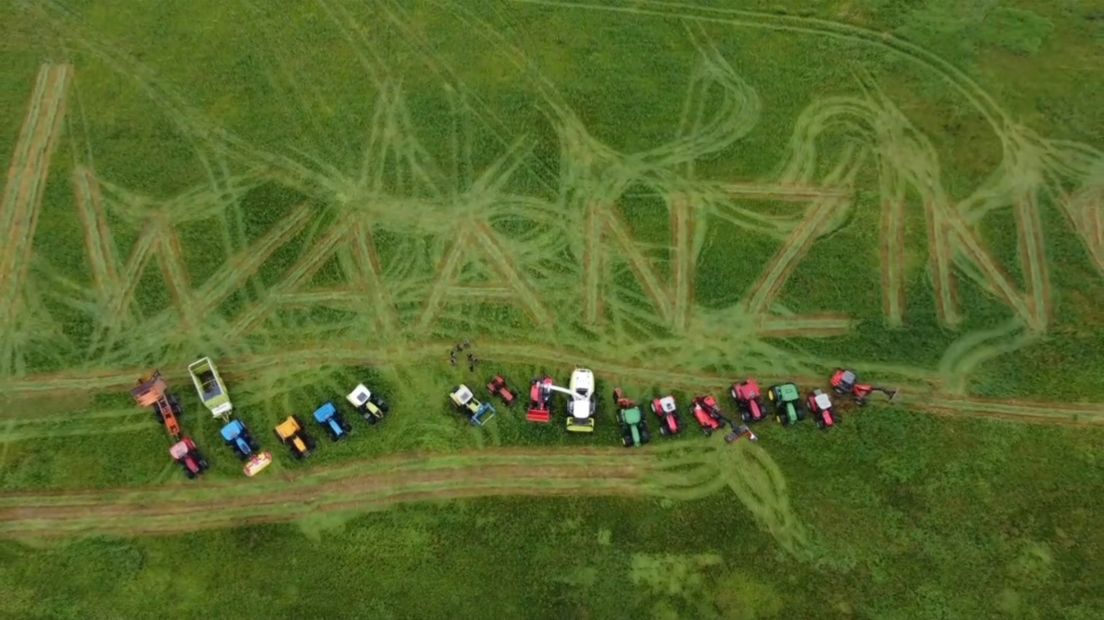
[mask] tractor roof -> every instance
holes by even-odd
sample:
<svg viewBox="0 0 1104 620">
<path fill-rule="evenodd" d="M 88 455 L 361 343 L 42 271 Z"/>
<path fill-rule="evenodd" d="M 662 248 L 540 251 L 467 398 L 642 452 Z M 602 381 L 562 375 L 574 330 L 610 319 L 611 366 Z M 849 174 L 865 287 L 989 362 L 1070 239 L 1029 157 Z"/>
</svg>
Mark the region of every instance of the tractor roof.
<svg viewBox="0 0 1104 620">
<path fill-rule="evenodd" d="M 317 422 L 324 423 L 335 416 L 337 412 L 335 406 L 330 402 L 328 402 L 318 408 L 313 412 L 313 416 Z"/>
<path fill-rule="evenodd" d="M 672 412 L 676 410 L 677 406 L 676 402 L 673 396 L 665 396 L 657 400 L 662 411 L 668 413 Z"/>
<path fill-rule="evenodd" d="M 225 441 L 232 441 L 244 432 L 245 428 L 241 421 L 237 420 L 232 420 L 232 421 L 223 426 L 220 432 Z"/>
<path fill-rule="evenodd" d="M 461 403 L 465 403 L 473 398 L 473 394 L 469 388 L 465 385 L 461 384 L 454 390 L 453 394 Z"/>
<path fill-rule="evenodd" d="M 792 383 L 787 383 L 779 386 L 777 388 L 779 395 L 782 400 L 800 400 L 800 394 L 796 385 Z"/>
<path fill-rule="evenodd" d="M 353 405 L 357 407 L 364 405 L 371 397 L 371 391 L 363 384 L 358 384 L 351 393 L 346 396 L 346 399 Z"/>
<path fill-rule="evenodd" d="M 171 446 L 169 451 L 172 458 L 177 460 L 181 459 L 188 454 L 188 453 L 194 446 L 189 439 L 186 438 L 181 440 Z"/>
<path fill-rule="evenodd" d="M 814 401 L 819 409 L 828 409 L 832 407 L 832 404 L 829 396 L 825 393 L 819 391 L 814 396 Z"/>
<path fill-rule="evenodd" d="M 622 411 L 622 416 L 625 422 L 626 423 L 632 425 L 639 424 L 642 419 L 642 413 L 638 406 Z"/>
<path fill-rule="evenodd" d="M 283 438 L 287 438 L 292 436 L 299 432 L 301 429 L 298 423 L 293 416 L 289 416 L 283 422 L 276 426 L 275 431 Z"/>
</svg>

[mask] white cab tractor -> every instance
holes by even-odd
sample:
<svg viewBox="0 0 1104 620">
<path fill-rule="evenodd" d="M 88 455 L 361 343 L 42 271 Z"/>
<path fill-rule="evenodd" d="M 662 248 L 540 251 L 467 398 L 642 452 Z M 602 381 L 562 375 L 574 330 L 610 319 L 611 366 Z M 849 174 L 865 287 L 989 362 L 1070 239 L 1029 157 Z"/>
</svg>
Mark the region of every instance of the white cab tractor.
<svg viewBox="0 0 1104 620">
<path fill-rule="evenodd" d="M 550 384 L 545 385 L 544 389 L 561 393 L 570 397 L 567 406 L 566 427 L 569 432 L 593 432 L 595 425 L 596 399 L 594 398 L 595 384 L 594 376 L 591 370 L 583 368 L 576 368 L 572 373 L 568 389 Z"/>
</svg>

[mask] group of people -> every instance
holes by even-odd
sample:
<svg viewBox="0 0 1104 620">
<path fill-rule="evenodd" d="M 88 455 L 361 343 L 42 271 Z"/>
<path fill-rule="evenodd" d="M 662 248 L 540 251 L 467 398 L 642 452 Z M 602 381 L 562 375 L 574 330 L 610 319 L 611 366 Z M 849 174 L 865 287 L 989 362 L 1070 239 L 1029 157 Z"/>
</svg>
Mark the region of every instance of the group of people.
<svg viewBox="0 0 1104 620">
<path fill-rule="evenodd" d="M 471 350 L 471 342 L 466 340 L 461 343 L 458 343 L 449 351 L 450 365 L 456 367 L 458 360 L 457 358 L 458 354 L 468 349 L 467 357 L 469 371 L 474 372 L 480 360 Z"/>
</svg>

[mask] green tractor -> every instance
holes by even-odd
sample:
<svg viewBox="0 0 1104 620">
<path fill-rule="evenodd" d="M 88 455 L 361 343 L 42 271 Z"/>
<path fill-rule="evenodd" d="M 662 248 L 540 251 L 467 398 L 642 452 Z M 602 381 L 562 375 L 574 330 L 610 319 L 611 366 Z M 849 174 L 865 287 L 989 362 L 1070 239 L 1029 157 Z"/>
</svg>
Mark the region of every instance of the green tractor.
<svg viewBox="0 0 1104 620">
<path fill-rule="evenodd" d="M 639 447 L 651 441 L 645 417 L 637 403 L 626 397 L 620 388 L 615 388 L 613 395 L 618 409 L 617 418 L 621 428 L 622 442 L 625 447 Z"/>
<path fill-rule="evenodd" d="M 776 419 L 784 426 L 790 426 L 804 419 L 804 412 L 801 406 L 801 397 L 798 387 L 792 383 L 785 383 L 772 386 L 768 389 L 768 398 L 774 407 Z"/>
</svg>

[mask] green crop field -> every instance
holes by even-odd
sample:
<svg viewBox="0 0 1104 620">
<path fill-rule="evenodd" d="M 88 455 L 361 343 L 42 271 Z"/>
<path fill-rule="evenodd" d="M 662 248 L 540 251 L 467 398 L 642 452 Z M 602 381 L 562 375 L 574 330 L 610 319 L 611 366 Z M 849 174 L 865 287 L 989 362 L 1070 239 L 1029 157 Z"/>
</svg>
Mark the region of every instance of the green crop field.
<svg viewBox="0 0 1104 620">
<path fill-rule="evenodd" d="M 1095 0 L 607 0 L 214 1 L 14 0 L 0 4 L 0 339 L 0 618 L 278 617 L 455 618 L 1104 618 L 1104 149 L 1104 5 Z M 823 389 L 837 366 L 901 391 L 891 403 L 876 394 L 865 408 L 838 397 L 839 428 L 758 423 L 756 444 L 700 434 L 688 407 L 693 396 L 712 393 L 732 413 L 729 385 L 746 377 Z M 501 372 L 526 402 L 530 379 L 547 374 L 565 386 L 574 367 L 594 369 L 599 402 L 593 434 L 566 433 L 562 396 L 547 427 L 525 422 L 525 401 L 510 409 L 486 393 L 486 380 Z M 218 363 L 239 417 L 275 458 L 268 470 L 248 479 L 191 385 L 186 365 L 206 355 Z M 211 464 L 197 481 L 169 459 L 166 431 L 128 392 L 150 369 L 160 369 L 183 404 L 181 423 Z M 682 406 L 683 434 L 664 438 L 650 412 L 651 443 L 624 450 L 610 393 L 618 385 L 639 402 L 672 393 Z M 388 419 L 371 427 L 346 407 L 353 434 L 331 443 L 309 414 L 326 400 L 338 403 L 360 382 L 389 400 Z M 319 448 L 302 462 L 277 442 L 271 428 L 293 413 L 306 420 Z M 449 389 L 464 382 L 498 414 L 480 429 L 449 406 Z M 448 354 L 465 340 L 478 364 Z"/>
</svg>

